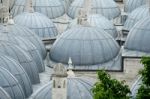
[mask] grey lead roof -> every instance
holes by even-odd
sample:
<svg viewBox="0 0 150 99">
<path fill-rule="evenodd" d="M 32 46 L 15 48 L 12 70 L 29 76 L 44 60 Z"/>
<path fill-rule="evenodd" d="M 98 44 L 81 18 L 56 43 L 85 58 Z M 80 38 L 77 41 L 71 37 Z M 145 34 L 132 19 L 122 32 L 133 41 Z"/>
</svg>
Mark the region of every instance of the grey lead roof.
<svg viewBox="0 0 150 99">
<path fill-rule="evenodd" d="M 16 36 L 20 36 L 26 39 L 27 39 L 32 42 L 34 46 L 38 49 L 39 52 L 42 57 L 43 60 L 46 56 L 46 50 L 44 45 L 40 38 L 34 33 L 32 31 L 25 27 L 19 26 L 21 25 L 13 24 L 7 24 L 7 26 L 8 30 L 6 31 L 9 31 L 12 35 L 13 36 L 18 37 Z M 1 24 L 0 27 L 0 29 L 3 29 L 4 28 Z"/>
<path fill-rule="evenodd" d="M 45 16 L 39 13 L 35 12 L 31 13 L 29 12 L 25 12 L 21 14 L 16 16 L 14 19 L 15 23 L 19 25 L 27 27 L 33 31 L 35 33 L 42 39 L 52 38 L 57 36 L 58 34 L 57 28 L 55 26 L 51 20 Z"/>
<path fill-rule="evenodd" d="M 118 62 L 118 56 L 120 52 L 120 48 L 114 39 L 108 34 L 103 30 L 96 28 L 86 26 L 88 27 L 83 27 L 73 28 L 68 30 L 61 35 L 56 41 L 53 45 L 50 52 L 50 58 L 52 62 L 67 64 L 68 62 L 69 57 L 71 57 L 74 65 L 75 65 L 75 68 L 82 70 L 82 69 L 89 70 L 94 70 L 102 68 L 105 68 L 111 70 L 115 67 L 117 67 L 114 69 L 120 69 L 120 67 L 114 66 L 115 62 Z M 106 65 L 105 63 L 110 63 Z M 109 64 L 113 64 L 113 66 L 111 65 Z M 104 65 L 106 66 L 103 66 Z"/>
<path fill-rule="evenodd" d="M 33 59 L 35 61 L 38 68 L 39 72 L 43 72 L 45 70 L 43 61 L 36 47 L 28 40 L 24 38 L 17 36 L 18 37 L 13 36 L 9 30 L 7 29 L 10 29 L 6 26 L 5 25 L 1 31 L 0 29 L 0 41 L 8 42 L 14 44 L 15 44 L 24 49 L 24 50 L 28 52 Z"/>
<path fill-rule="evenodd" d="M 21 65 L 15 60 L 7 56 L 1 55 L 0 58 L 0 67 L 2 67 L 8 70 L 19 82 L 22 87 L 23 90 L 26 97 L 28 97 L 32 94 L 33 90 L 32 89 L 32 85 L 30 80 L 27 74 Z"/>
<path fill-rule="evenodd" d="M 43 0 L 45 1 L 41 0 L 32 0 L 34 9 L 36 12 L 42 13 L 51 19 L 53 19 L 61 16 L 65 13 L 65 9 L 63 4 L 58 0 Z M 28 0 L 16 0 L 16 1 L 13 8 L 12 7 L 11 13 L 14 17 L 15 16 L 23 12 L 25 12 L 26 6 L 25 8 L 26 4 L 26 1 Z"/>
<path fill-rule="evenodd" d="M 138 8 L 133 11 L 131 11 L 133 12 L 129 14 L 127 19 L 124 25 L 124 29 L 127 30 L 129 30 L 129 32 L 132 28 L 138 21 L 143 19 L 149 16 L 150 16 L 150 14 L 149 7 L 146 5 L 144 5 Z"/>
<path fill-rule="evenodd" d="M 128 35 L 127 39 L 125 43 L 125 47 L 123 48 L 133 51 L 139 51 L 147 53 L 150 53 L 150 43 L 149 45 L 150 40 L 149 37 L 150 39 L 150 17 L 146 17 L 148 18 L 143 18 L 145 19 L 141 20 L 138 22 L 137 23 L 131 30 Z"/>
<path fill-rule="evenodd" d="M 28 75 L 30 79 L 33 84 L 36 84 L 40 82 L 39 77 L 38 70 L 36 64 L 27 52 L 24 51 L 24 50 L 13 44 L 8 43 L 0 42 L 0 52 L 1 54 L 9 56 L 19 62 L 23 68 L 24 68 Z"/>
<path fill-rule="evenodd" d="M 25 99 L 24 93 L 21 86 L 15 77 L 7 70 L 1 67 L 0 68 L 0 86 L 9 94 L 12 99 Z"/>
<path fill-rule="evenodd" d="M 7 92 L 1 87 L 0 88 L 0 99 L 11 99 L 11 98 Z"/>
<path fill-rule="evenodd" d="M 97 27 L 103 29 L 113 37 L 116 38 L 118 35 L 116 28 L 113 23 L 103 16 L 101 15 L 96 14 L 92 14 L 88 16 L 88 21 L 89 25 L 93 27 Z M 74 19 L 68 26 L 68 28 L 73 28 L 79 26 L 77 20 L 78 19 Z"/>
<path fill-rule="evenodd" d="M 94 84 L 94 82 L 92 82 L 93 80 L 83 78 L 79 78 L 75 77 L 76 78 L 67 78 L 67 96 L 68 98 L 66 99 L 93 99 L 91 89 Z M 51 95 L 52 97 L 52 80 L 51 82 L 47 84 L 41 88 L 31 96 L 31 99 L 52 99 Z"/>
<path fill-rule="evenodd" d="M 91 13 L 96 14 L 100 14 L 104 16 L 109 19 L 112 19 L 118 17 L 120 14 L 120 10 L 116 3 L 112 0 L 92 0 L 92 9 Z M 72 18 L 74 18 L 78 16 L 79 7 L 80 8 L 82 8 L 84 1 L 85 0 L 74 0 L 74 1 L 69 8 L 68 12 L 66 13 Z"/>
<path fill-rule="evenodd" d="M 125 5 L 124 8 L 125 12 L 130 13 L 135 9 L 145 4 L 146 4 L 146 0 L 124 0 Z"/>
</svg>

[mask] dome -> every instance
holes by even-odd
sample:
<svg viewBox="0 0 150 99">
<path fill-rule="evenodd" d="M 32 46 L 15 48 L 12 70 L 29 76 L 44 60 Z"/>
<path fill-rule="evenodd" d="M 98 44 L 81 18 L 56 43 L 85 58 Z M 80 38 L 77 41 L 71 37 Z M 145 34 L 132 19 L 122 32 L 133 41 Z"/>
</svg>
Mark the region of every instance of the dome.
<svg viewBox="0 0 150 99">
<path fill-rule="evenodd" d="M 133 12 L 129 14 L 127 19 L 124 25 L 124 29 L 127 30 L 131 30 L 132 27 L 140 20 L 150 15 L 149 8 L 149 7 L 145 5 L 143 6 L 142 6 L 138 8 L 133 11 L 131 11 Z"/>
<path fill-rule="evenodd" d="M 67 94 L 68 99 L 93 99 L 91 91 L 91 89 L 93 86 L 95 84 L 88 79 L 83 78 L 79 78 L 75 77 L 76 78 L 67 78 L 67 91 L 68 89 Z M 47 84 L 40 89 L 31 96 L 31 99 L 52 99 L 52 84 L 53 86 L 52 82 L 51 82 Z"/>
<path fill-rule="evenodd" d="M 103 29 L 113 37 L 116 38 L 118 35 L 117 31 L 114 25 L 113 24 L 113 23 L 103 16 L 96 14 L 91 14 L 93 15 L 89 15 L 88 18 L 88 22 L 90 25 L 91 26 L 97 27 Z M 77 20 L 78 19 L 74 19 L 69 25 L 68 28 L 72 28 L 78 26 L 79 26 Z"/>
<path fill-rule="evenodd" d="M 35 32 L 34 34 L 32 31 L 25 27 L 20 26 L 16 24 L 8 24 L 6 25 L 8 29 L 6 30 L 8 31 L 13 35 L 11 36 L 16 36 L 14 37 L 20 36 L 24 38 L 29 40 L 31 43 L 32 41 L 32 43 L 38 50 L 43 59 L 45 59 L 46 55 L 46 51 L 45 47 L 43 43 L 39 38 L 36 34 L 35 36 Z M 4 28 L 3 25 L 0 25 L 0 30 Z M 8 21 L 12 21 L 14 20 L 10 20 Z"/>
<path fill-rule="evenodd" d="M 29 97 L 32 93 L 33 92 L 31 82 L 27 74 L 21 65 L 15 60 L 9 57 L 2 55 L 0 57 L 0 67 L 2 67 L 6 69 L 17 79 L 21 86 L 23 90 L 26 97 Z"/>
<path fill-rule="evenodd" d="M 141 83 L 142 85 L 142 79 L 140 78 L 138 78 L 132 86 L 131 89 L 131 93 L 132 99 L 136 99 L 136 95 L 138 92 L 138 88 L 139 90 Z"/>
<path fill-rule="evenodd" d="M 4 30 L 0 30 L 0 41 L 7 42 L 18 45 L 20 47 L 29 53 L 30 55 L 36 63 L 36 64 L 38 68 L 39 72 L 43 72 L 45 70 L 43 61 L 36 47 L 28 40 L 18 36 L 18 37 L 13 36 L 10 31 L 9 32 L 7 27 L 7 26 L 2 29 Z"/>
<path fill-rule="evenodd" d="M 14 19 L 15 23 L 19 25 L 27 27 L 33 31 L 40 37 L 42 38 L 40 39 L 44 39 L 56 37 L 58 33 L 57 29 L 51 20 L 49 19 L 45 16 L 41 14 L 36 12 L 30 13 L 31 12 L 27 13 L 29 12 L 25 12 L 21 14 L 16 16 Z"/>
<path fill-rule="evenodd" d="M 125 1 L 124 4 L 125 2 L 125 7 L 124 8 L 125 12 L 130 13 L 135 9 L 145 4 L 146 4 L 146 0 L 137 0 L 139 1 L 135 0 L 123 0 Z"/>
<path fill-rule="evenodd" d="M 10 72 L 5 69 L 1 67 L 0 68 L 0 86 L 9 94 L 12 99 L 25 99 L 24 93 L 22 89 L 22 88 L 17 80 Z"/>
<path fill-rule="evenodd" d="M 25 70 L 27 73 L 32 83 L 35 84 L 40 82 L 37 68 L 36 64 L 27 52 L 26 52 L 17 46 L 15 45 L 6 43 L 0 42 L 0 53 L 11 57 L 12 58 L 18 61 Z"/>
<path fill-rule="evenodd" d="M 150 17 L 146 17 L 148 18 L 143 18 L 145 19 L 141 20 L 138 22 L 137 23 L 131 30 L 128 35 L 127 40 L 126 40 L 124 48 L 132 51 L 138 51 L 148 53 L 150 53 L 150 44 L 149 46 L 150 38 L 149 40 L 150 36 Z"/>
<path fill-rule="evenodd" d="M 4 89 L 0 87 L 0 99 L 11 99 L 9 95 Z"/>
<path fill-rule="evenodd" d="M 65 13 L 65 9 L 63 4 L 58 0 L 43 0 L 45 1 L 41 0 L 32 0 L 34 9 L 35 11 L 41 13 L 45 15 L 51 19 L 53 19 L 61 16 Z M 16 0 L 16 1 L 13 8 L 12 7 L 11 13 L 14 17 L 15 16 L 25 11 L 26 1 L 28 0 Z"/>
<path fill-rule="evenodd" d="M 120 10 L 116 3 L 115 4 L 114 0 L 92 0 L 92 10 L 91 12 L 95 14 L 100 14 L 104 16 L 109 19 L 111 19 L 115 18 L 120 15 Z M 75 0 L 71 5 L 69 8 L 68 13 L 68 15 L 72 18 L 74 18 L 78 16 L 79 9 L 82 8 L 83 4 L 84 4 L 84 0 Z"/>
<path fill-rule="evenodd" d="M 104 31 L 100 29 L 92 27 L 84 26 L 86 27 L 82 27 L 74 28 L 70 29 L 63 33 L 55 42 L 51 49 L 50 54 L 50 58 L 52 62 L 67 64 L 68 64 L 68 60 L 70 56 L 75 66 L 74 68 L 77 69 L 89 69 L 96 70 L 101 68 L 105 68 L 109 70 L 114 69 L 118 69 L 118 67 L 114 66 L 112 66 L 112 62 L 115 66 L 115 58 L 119 59 L 118 58 L 118 57 L 120 50 L 119 46 L 113 38 L 108 34 Z M 111 63 L 106 65 L 108 66 L 107 68 L 105 63 L 109 63 L 109 62 Z M 104 64 L 105 66 L 105 67 L 103 66 Z"/>
</svg>

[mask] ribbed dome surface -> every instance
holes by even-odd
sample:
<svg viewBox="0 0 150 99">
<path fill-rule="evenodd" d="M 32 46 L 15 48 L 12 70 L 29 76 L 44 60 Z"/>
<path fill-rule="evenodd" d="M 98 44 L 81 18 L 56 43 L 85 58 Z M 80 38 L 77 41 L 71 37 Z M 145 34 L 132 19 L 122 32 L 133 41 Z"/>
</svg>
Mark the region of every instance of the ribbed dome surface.
<svg viewBox="0 0 150 99">
<path fill-rule="evenodd" d="M 111 22 L 106 18 L 103 16 L 96 14 L 92 15 L 89 15 L 88 17 L 88 21 L 89 25 L 93 27 L 97 27 L 101 29 L 103 29 L 113 37 L 116 38 L 118 35 L 117 31 L 115 27 L 112 22 Z M 73 28 L 79 26 L 77 20 L 78 19 L 74 19 L 69 25 L 68 28 Z"/>
<path fill-rule="evenodd" d="M 0 99 L 11 99 L 9 95 L 4 89 L 0 87 Z"/>
<path fill-rule="evenodd" d="M 1 67 L 0 68 L 0 86 L 9 94 L 12 99 L 25 99 L 24 93 L 22 89 L 22 88 L 17 80 L 10 72 L 5 69 Z"/>
<path fill-rule="evenodd" d="M 18 37 L 13 36 L 13 34 L 9 31 L 8 30 L 7 26 L 2 29 L 4 30 L 0 30 L 0 41 L 8 42 L 14 44 L 15 44 L 22 48 L 30 54 L 30 55 L 36 63 L 36 64 L 38 68 L 39 72 L 43 72 L 45 70 L 43 61 L 36 47 L 28 40 L 18 36 Z"/>
<path fill-rule="evenodd" d="M 74 65 L 79 65 L 80 68 L 92 68 L 91 64 L 92 65 L 97 65 L 97 67 L 100 67 L 100 64 L 102 64 L 110 61 L 117 57 L 120 51 L 120 49 L 118 45 L 114 39 L 108 34 L 104 31 L 100 29 L 92 27 L 77 27 L 79 28 L 74 28 L 70 29 L 65 32 L 58 38 L 54 44 L 51 49 L 50 55 L 50 59 L 55 62 L 60 63 L 67 64 L 68 62 L 69 57 L 71 57 Z"/>
<path fill-rule="evenodd" d="M 24 27 L 14 24 L 8 24 L 7 27 L 8 28 L 7 31 L 13 35 L 11 36 L 16 36 L 14 37 L 20 36 L 26 39 L 27 39 L 33 43 L 34 46 L 35 44 L 35 46 L 38 50 L 43 59 L 46 57 L 46 51 L 45 47 L 43 43 L 39 38 L 36 34 L 35 36 L 35 33 L 34 33 L 30 30 L 28 28 Z M 1 24 L 0 26 L 0 30 L 2 30 L 4 28 Z"/>
<path fill-rule="evenodd" d="M 15 60 L 9 57 L 1 55 L 0 58 L 0 67 L 2 67 L 6 69 L 15 77 L 17 77 L 15 78 L 19 81 L 20 85 L 21 85 L 26 97 L 28 97 L 32 94 L 33 90 L 32 92 L 32 87 L 31 82 L 27 74 L 21 65 Z"/>
<path fill-rule="evenodd" d="M 67 78 L 67 95 L 68 99 L 93 99 L 91 91 L 91 89 L 94 84 L 91 79 L 91 82 L 89 79 L 77 78 Z M 53 85 L 51 81 L 50 83 L 49 83 L 41 88 L 41 89 L 34 93 L 31 97 L 31 99 L 52 99 L 52 87 Z"/>
<path fill-rule="evenodd" d="M 143 52 L 150 53 L 150 43 L 149 45 L 150 39 L 150 17 L 146 17 L 148 18 L 145 18 L 137 23 L 131 30 L 129 33 L 129 34 L 125 43 L 125 49 L 127 49 L 135 51 L 139 51 Z"/>
<path fill-rule="evenodd" d="M 128 30 L 132 30 L 130 29 L 140 20 L 144 19 L 146 17 L 150 16 L 150 14 L 149 7 L 147 5 L 143 5 L 145 6 L 142 6 L 138 8 L 133 11 L 131 11 L 133 12 L 129 14 L 127 19 L 124 25 L 124 29 Z"/>
<path fill-rule="evenodd" d="M 146 0 L 124 0 L 125 6 L 124 8 L 125 12 L 130 13 L 135 9 L 145 4 L 146 4 Z"/>
<path fill-rule="evenodd" d="M 115 18 L 120 15 L 120 11 L 118 6 L 117 8 L 117 4 L 113 1 L 115 0 L 92 0 L 92 10 L 91 12 L 95 14 L 100 14 L 106 17 L 106 18 L 111 19 Z M 85 0 L 75 0 L 71 5 L 68 11 L 68 15 L 72 18 L 74 18 L 78 16 L 79 9 L 83 7 L 84 1 Z"/>
<path fill-rule="evenodd" d="M 32 0 L 34 9 L 36 12 L 42 13 L 47 16 L 51 19 L 53 19 L 61 16 L 65 13 L 65 9 L 63 4 L 58 0 L 43 0 L 45 1 L 41 0 Z M 25 11 L 26 1 L 28 0 L 16 0 L 15 4 L 11 11 L 11 13 L 14 17 L 15 16 Z"/>
<path fill-rule="evenodd" d="M 12 58 L 18 61 L 23 67 L 27 73 L 32 83 L 35 84 L 40 82 L 39 78 L 38 71 L 36 64 L 27 52 L 26 52 L 22 49 L 15 45 L 6 43 L 6 42 L 4 43 L 0 42 L 0 53 L 11 57 Z"/>
<path fill-rule="evenodd" d="M 31 13 L 25 12 L 21 14 L 16 16 L 14 19 L 15 23 L 19 25 L 27 27 L 36 33 L 37 35 L 43 39 L 56 37 L 58 33 L 57 29 L 51 20 L 49 19 L 45 16 L 39 13 L 35 12 Z"/>
</svg>

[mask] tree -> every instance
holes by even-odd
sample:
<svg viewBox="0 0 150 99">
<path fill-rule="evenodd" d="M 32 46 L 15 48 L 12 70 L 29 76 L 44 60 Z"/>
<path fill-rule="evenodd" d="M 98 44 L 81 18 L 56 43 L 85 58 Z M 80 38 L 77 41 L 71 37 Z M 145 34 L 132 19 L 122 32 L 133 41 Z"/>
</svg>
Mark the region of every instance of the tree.
<svg viewBox="0 0 150 99">
<path fill-rule="evenodd" d="M 150 57 L 142 57 L 141 62 L 144 66 L 144 68 L 143 69 L 139 71 L 139 73 L 142 77 L 142 83 L 139 89 L 138 88 L 138 92 L 136 98 L 139 99 L 150 99 Z"/>
<path fill-rule="evenodd" d="M 99 70 L 101 71 L 98 71 L 98 77 L 99 81 L 95 83 L 95 84 L 92 89 L 93 94 L 93 98 L 96 99 L 129 99 L 130 90 L 128 85 L 125 85 L 125 81 L 123 81 L 119 82 L 118 80 L 114 79 L 112 79 L 110 75 L 103 70 Z"/>
</svg>

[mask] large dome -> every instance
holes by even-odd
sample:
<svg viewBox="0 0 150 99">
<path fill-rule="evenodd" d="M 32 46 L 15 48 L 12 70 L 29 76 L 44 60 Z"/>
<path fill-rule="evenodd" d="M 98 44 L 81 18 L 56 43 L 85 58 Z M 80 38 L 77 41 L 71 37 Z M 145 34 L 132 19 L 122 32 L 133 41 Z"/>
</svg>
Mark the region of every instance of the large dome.
<svg viewBox="0 0 150 99">
<path fill-rule="evenodd" d="M 101 15 L 95 14 L 90 15 L 88 17 L 88 21 L 89 25 L 93 27 L 97 27 L 103 29 L 113 37 L 116 38 L 118 35 L 117 31 L 115 27 L 112 22 L 108 20 L 108 19 Z M 68 28 L 73 28 L 79 26 L 78 24 L 78 20 L 77 22 L 78 19 L 74 19 L 69 25 Z"/>
<path fill-rule="evenodd" d="M 46 51 L 45 47 L 43 43 L 39 38 L 36 34 L 35 36 L 35 32 L 34 34 L 32 31 L 25 27 L 20 26 L 16 24 L 11 23 L 10 25 L 10 23 L 6 25 L 8 29 L 7 30 L 8 32 L 12 34 L 12 36 L 16 36 L 14 37 L 20 36 L 26 39 L 27 39 L 33 43 L 34 46 L 35 44 L 35 46 L 38 50 L 43 59 L 46 57 Z M 0 25 L 0 30 L 4 28 L 3 25 Z M 12 19 L 8 21 L 14 21 Z"/>
<path fill-rule="evenodd" d="M 1 67 L 0 68 L 0 86 L 10 95 L 12 99 L 25 99 L 24 93 L 22 89 L 22 88 L 17 80 L 10 72 L 5 69 Z"/>
<path fill-rule="evenodd" d="M 150 16 L 150 14 L 149 7 L 147 5 L 143 5 L 145 6 L 142 6 L 138 8 L 133 11 L 131 11 L 133 12 L 129 14 L 127 19 L 124 25 L 124 29 L 127 30 L 129 30 L 130 31 L 133 26 L 140 20 L 144 19 L 146 17 Z"/>
<path fill-rule="evenodd" d="M 53 19 L 61 16 L 65 13 L 65 9 L 63 4 L 58 0 L 43 0 L 45 1 L 41 0 L 32 0 L 34 9 L 35 11 L 43 14 L 47 16 L 51 19 Z M 13 8 L 12 7 L 11 13 L 14 17 L 15 16 L 25 11 L 26 7 L 25 8 L 27 0 L 16 0 L 16 1 Z"/>
<path fill-rule="evenodd" d="M 137 0 L 139 1 L 135 0 L 124 0 L 125 6 L 124 8 L 125 12 L 130 13 L 135 9 L 145 4 L 146 4 L 146 0 Z"/>
<path fill-rule="evenodd" d="M 67 94 L 68 99 L 93 99 L 91 91 L 91 89 L 94 84 L 92 81 L 91 79 L 91 81 L 88 79 L 80 78 L 76 78 L 77 77 L 73 78 L 67 78 L 67 91 L 68 89 Z M 53 85 L 51 81 L 50 83 L 49 83 L 44 86 L 39 90 L 32 95 L 31 98 L 32 99 L 52 99 L 52 87 Z"/>
<path fill-rule="evenodd" d="M 38 71 L 36 64 L 33 60 L 28 53 L 27 53 L 22 49 L 15 45 L 6 43 L 0 42 L 0 53 L 11 57 L 12 58 L 18 61 L 23 67 L 27 73 L 32 83 L 35 84 L 40 82 L 39 78 Z"/>
<path fill-rule="evenodd" d="M 69 57 L 71 57 L 74 65 L 75 65 L 74 69 L 91 69 L 95 70 L 99 68 L 105 68 L 109 70 L 109 69 L 111 70 L 113 68 L 117 69 L 119 68 L 114 65 L 114 67 L 110 65 L 115 64 L 114 58 L 119 57 L 117 57 L 120 51 L 120 49 L 118 45 L 114 39 L 108 34 L 103 30 L 97 28 L 85 26 L 86 27 L 82 27 L 74 28 L 70 29 L 63 33 L 56 41 L 52 47 L 50 53 L 50 58 L 52 61 L 53 62 L 67 64 L 68 62 Z M 110 62 L 109 66 L 108 64 L 103 67 L 104 63 L 108 63 L 106 62 Z M 106 67 L 107 66 L 109 67 Z"/>
<path fill-rule="evenodd" d="M 104 16 L 109 19 L 111 19 L 115 18 L 120 15 L 120 10 L 116 3 L 115 4 L 114 0 L 92 0 L 92 10 L 91 12 L 95 14 L 100 14 Z M 68 15 L 72 18 L 74 18 L 78 16 L 79 9 L 82 8 L 85 0 L 75 0 L 71 5 L 69 8 L 68 13 Z"/>
<path fill-rule="evenodd" d="M 134 51 L 139 51 L 147 53 L 150 53 L 150 43 L 149 45 L 150 39 L 149 40 L 150 36 L 150 17 L 146 17 L 148 18 L 145 18 L 137 23 L 131 30 L 129 33 L 129 34 L 125 43 L 125 47 L 123 48 Z"/>
<path fill-rule="evenodd" d="M 28 40 L 18 36 L 18 37 L 13 36 L 13 34 L 9 31 L 8 30 L 7 26 L 2 29 L 4 30 L 0 30 L 0 41 L 8 42 L 14 44 L 15 44 L 22 48 L 30 54 L 30 55 L 34 60 L 35 61 L 38 68 L 39 72 L 43 72 L 45 70 L 43 61 L 36 47 Z"/>
<path fill-rule="evenodd" d="M 11 97 L 9 95 L 4 89 L 0 87 L 0 99 L 11 99 Z"/>
<path fill-rule="evenodd" d="M 31 13 L 32 12 L 24 12 L 24 13 L 17 15 L 14 19 L 15 23 L 19 25 L 27 27 L 33 31 L 40 37 L 42 38 L 40 39 L 44 39 L 56 37 L 58 33 L 56 26 L 54 25 L 52 21 L 45 16 L 39 13 L 35 12 Z"/>
<path fill-rule="evenodd" d="M 0 67 L 2 67 L 6 69 L 15 77 L 17 77 L 15 78 L 19 81 L 20 85 L 21 85 L 26 97 L 29 97 L 32 93 L 33 92 L 31 82 L 27 74 L 21 65 L 15 60 L 9 57 L 1 55 L 0 58 Z"/>
</svg>

